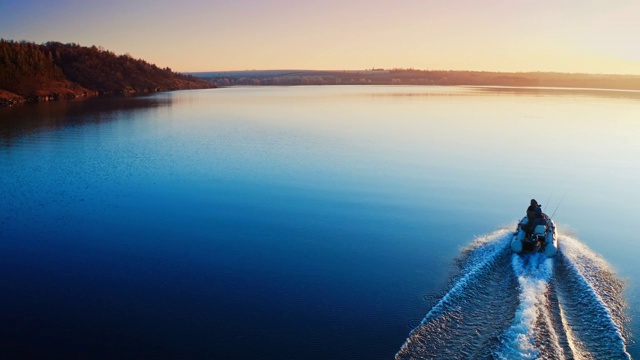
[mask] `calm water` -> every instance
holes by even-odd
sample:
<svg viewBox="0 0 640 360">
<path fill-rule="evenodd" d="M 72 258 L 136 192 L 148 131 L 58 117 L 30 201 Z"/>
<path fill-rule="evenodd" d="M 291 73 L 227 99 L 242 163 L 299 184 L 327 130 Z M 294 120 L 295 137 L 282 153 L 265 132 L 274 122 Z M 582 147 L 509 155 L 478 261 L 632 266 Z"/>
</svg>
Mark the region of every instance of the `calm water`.
<svg viewBox="0 0 640 360">
<path fill-rule="evenodd" d="M 531 198 L 536 198 L 555 219 L 561 232 L 588 249 L 591 258 L 603 258 L 617 278 L 625 282 L 623 295 L 632 319 L 625 329 L 640 335 L 640 244 L 635 231 L 640 200 L 640 94 L 631 92 L 443 87 L 344 87 L 235 88 L 164 93 L 142 98 L 111 98 L 0 109 L 0 315 L 0 357 L 71 358 L 390 359 L 398 352 L 410 333 L 449 290 L 456 273 L 467 271 L 454 261 L 480 235 L 499 240 L 493 231 L 521 219 Z M 640 359 L 640 352 L 625 332 L 627 352 Z"/>
</svg>

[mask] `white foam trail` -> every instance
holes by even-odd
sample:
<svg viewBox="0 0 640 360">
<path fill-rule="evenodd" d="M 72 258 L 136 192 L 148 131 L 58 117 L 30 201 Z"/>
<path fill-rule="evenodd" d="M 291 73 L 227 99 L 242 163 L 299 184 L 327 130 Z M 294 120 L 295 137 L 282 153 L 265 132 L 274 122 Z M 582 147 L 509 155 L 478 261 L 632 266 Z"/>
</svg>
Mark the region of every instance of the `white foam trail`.
<svg viewBox="0 0 640 360">
<path fill-rule="evenodd" d="M 542 253 L 511 255 L 509 244 L 513 231 L 502 229 L 486 236 L 479 237 L 465 249 L 459 261 L 460 273 L 455 277 L 448 292 L 427 314 L 419 326 L 414 329 L 396 356 L 397 359 L 474 357 L 506 359 L 558 359 L 571 358 L 576 360 L 602 358 L 630 359 L 626 346 L 625 317 L 624 286 L 604 259 L 576 239 L 559 233 L 560 250 L 556 258 L 548 258 Z M 485 329 L 486 336 L 479 338 L 479 329 Z"/>
<path fill-rule="evenodd" d="M 519 305 L 510 328 L 506 330 L 501 340 L 503 347 L 495 355 L 501 359 L 535 359 L 540 354 L 535 345 L 535 328 L 538 317 L 542 315 L 546 304 L 546 295 L 553 270 L 553 260 L 540 253 L 531 255 L 526 263 L 521 255 L 514 254 L 512 258 L 512 266 L 519 283 Z"/>
<path fill-rule="evenodd" d="M 488 235 L 479 237 L 464 251 L 472 251 L 470 257 L 467 262 L 475 264 L 465 269 L 464 274 L 447 293 L 425 316 L 420 323 L 411 333 L 422 325 L 427 323 L 432 319 L 442 313 L 451 304 L 455 301 L 455 297 L 463 293 L 466 286 L 475 280 L 476 275 L 483 269 L 493 263 L 501 252 L 509 245 L 513 232 L 507 229 L 500 229 Z M 411 339 L 411 334 L 407 340 Z M 403 345 L 407 347 L 407 342 Z"/>
<path fill-rule="evenodd" d="M 581 360 L 586 358 L 582 355 L 584 351 L 584 347 L 582 343 L 575 337 L 571 328 L 568 322 L 564 313 L 564 311 L 561 306 L 559 309 L 560 313 L 560 318 L 567 340 L 568 345 L 572 355 L 575 360 Z"/>
<path fill-rule="evenodd" d="M 567 259 L 566 263 L 578 276 L 579 283 L 581 290 L 585 295 L 595 299 L 595 306 L 599 315 L 598 320 L 609 325 L 615 337 L 611 341 L 611 347 L 619 347 L 626 358 L 632 359 L 626 348 L 626 341 L 622 333 L 622 329 L 623 325 L 620 319 L 613 315 L 608 305 L 603 296 L 609 296 L 613 292 L 607 289 L 608 283 L 598 280 L 597 273 L 605 271 L 613 273 L 609 264 L 600 256 L 589 249 L 588 247 L 572 237 L 561 235 L 559 239 L 563 256 Z"/>
<path fill-rule="evenodd" d="M 466 286 L 475 280 L 476 275 L 483 269 L 493 263 L 501 252 L 509 245 L 513 232 L 506 229 L 500 229 L 489 235 L 476 238 L 468 250 L 473 250 L 471 257 L 467 262 L 474 263 L 474 265 L 469 267 L 464 274 L 455 284 L 451 289 L 429 312 L 422 321 L 421 325 L 426 323 L 439 314 L 451 304 L 455 296 L 463 293 Z"/>
</svg>

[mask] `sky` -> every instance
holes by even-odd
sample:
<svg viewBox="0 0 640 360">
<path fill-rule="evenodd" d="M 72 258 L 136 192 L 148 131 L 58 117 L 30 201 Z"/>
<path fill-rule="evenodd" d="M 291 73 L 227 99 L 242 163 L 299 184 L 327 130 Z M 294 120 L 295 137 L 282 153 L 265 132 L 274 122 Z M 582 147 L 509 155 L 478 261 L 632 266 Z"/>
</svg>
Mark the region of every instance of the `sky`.
<svg viewBox="0 0 640 360">
<path fill-rule="evenodd" d="M 126 54 L 179 72 L 280 69 L 359 70 L 375 68 L 411 68 L 428 70 L 545 71 L 581 73 L 640 74 L 640 0 L 296 0 L 178 0 L 0 0 L 0 38 L 43 43 L 49 41 L 101 46 L 119 55 Z"/>
</svg>

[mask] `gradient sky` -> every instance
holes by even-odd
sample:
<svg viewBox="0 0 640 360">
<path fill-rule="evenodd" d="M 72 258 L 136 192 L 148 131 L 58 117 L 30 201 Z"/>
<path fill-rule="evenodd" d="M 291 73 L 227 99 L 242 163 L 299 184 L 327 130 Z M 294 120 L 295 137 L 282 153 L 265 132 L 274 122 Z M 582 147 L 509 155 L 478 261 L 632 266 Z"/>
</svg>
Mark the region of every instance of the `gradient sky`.
<svg viewBox="0 0 640 360">
<path fill-rule="evenodd" d="M 622 0 L 362 0 L 237 0 L 229 1 L 179 0 L 0 0 L 0 38 L 42 43 L 50 40 L 100 46 L 119 54 L 127 53 L 162 67 L 168 66 L 177 72 L 266 69 L 333 69 L 402 68 L 504 71 L 549 71 L 595 73 L 640 74 L 640 0 Z"/>
</svg>

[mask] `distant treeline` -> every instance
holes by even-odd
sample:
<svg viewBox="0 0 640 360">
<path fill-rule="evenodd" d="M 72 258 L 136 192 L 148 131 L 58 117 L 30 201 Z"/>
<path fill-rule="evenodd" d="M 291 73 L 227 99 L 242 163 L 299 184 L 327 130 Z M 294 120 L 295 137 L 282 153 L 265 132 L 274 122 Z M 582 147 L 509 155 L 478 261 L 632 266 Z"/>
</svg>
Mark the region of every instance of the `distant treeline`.
<svg viewBox="0 0 640 360">
<path fill-rule="evenodd" d="M 56 42 L 50 42 L 40 45 L 23 41 L 19 42 L 0 39 L 0 106 L 25 101 L 42 101 L 62 99 L 70 99 L 83 96 L 109 94 L 130 94 L 183 89 L 205 88 L 216 87 L 212 83 L 197 77 L 175 73 L 169 68 L 162 69 L 141 59 L 135 59 L 128 55 L 119 55 L 95 46 L 86 47 L 75 44 L 64 44 Z"/>
<path fill-rule="evenodd" d="M 195 73 L 194 75 L 213 81 L 217 86 L 249 85 L 331 85 L 354 84 L 391 85 L 461 85 L 484 86 L 548 87 L 594 88 L 611 89 L 640 90 L 640 75 L 617 75 L 537 72 L 517 73 L 470 71 L 447 71 L 404 69 L 373 69 L 365 71 L 254 71 Z"/>
</svg>

